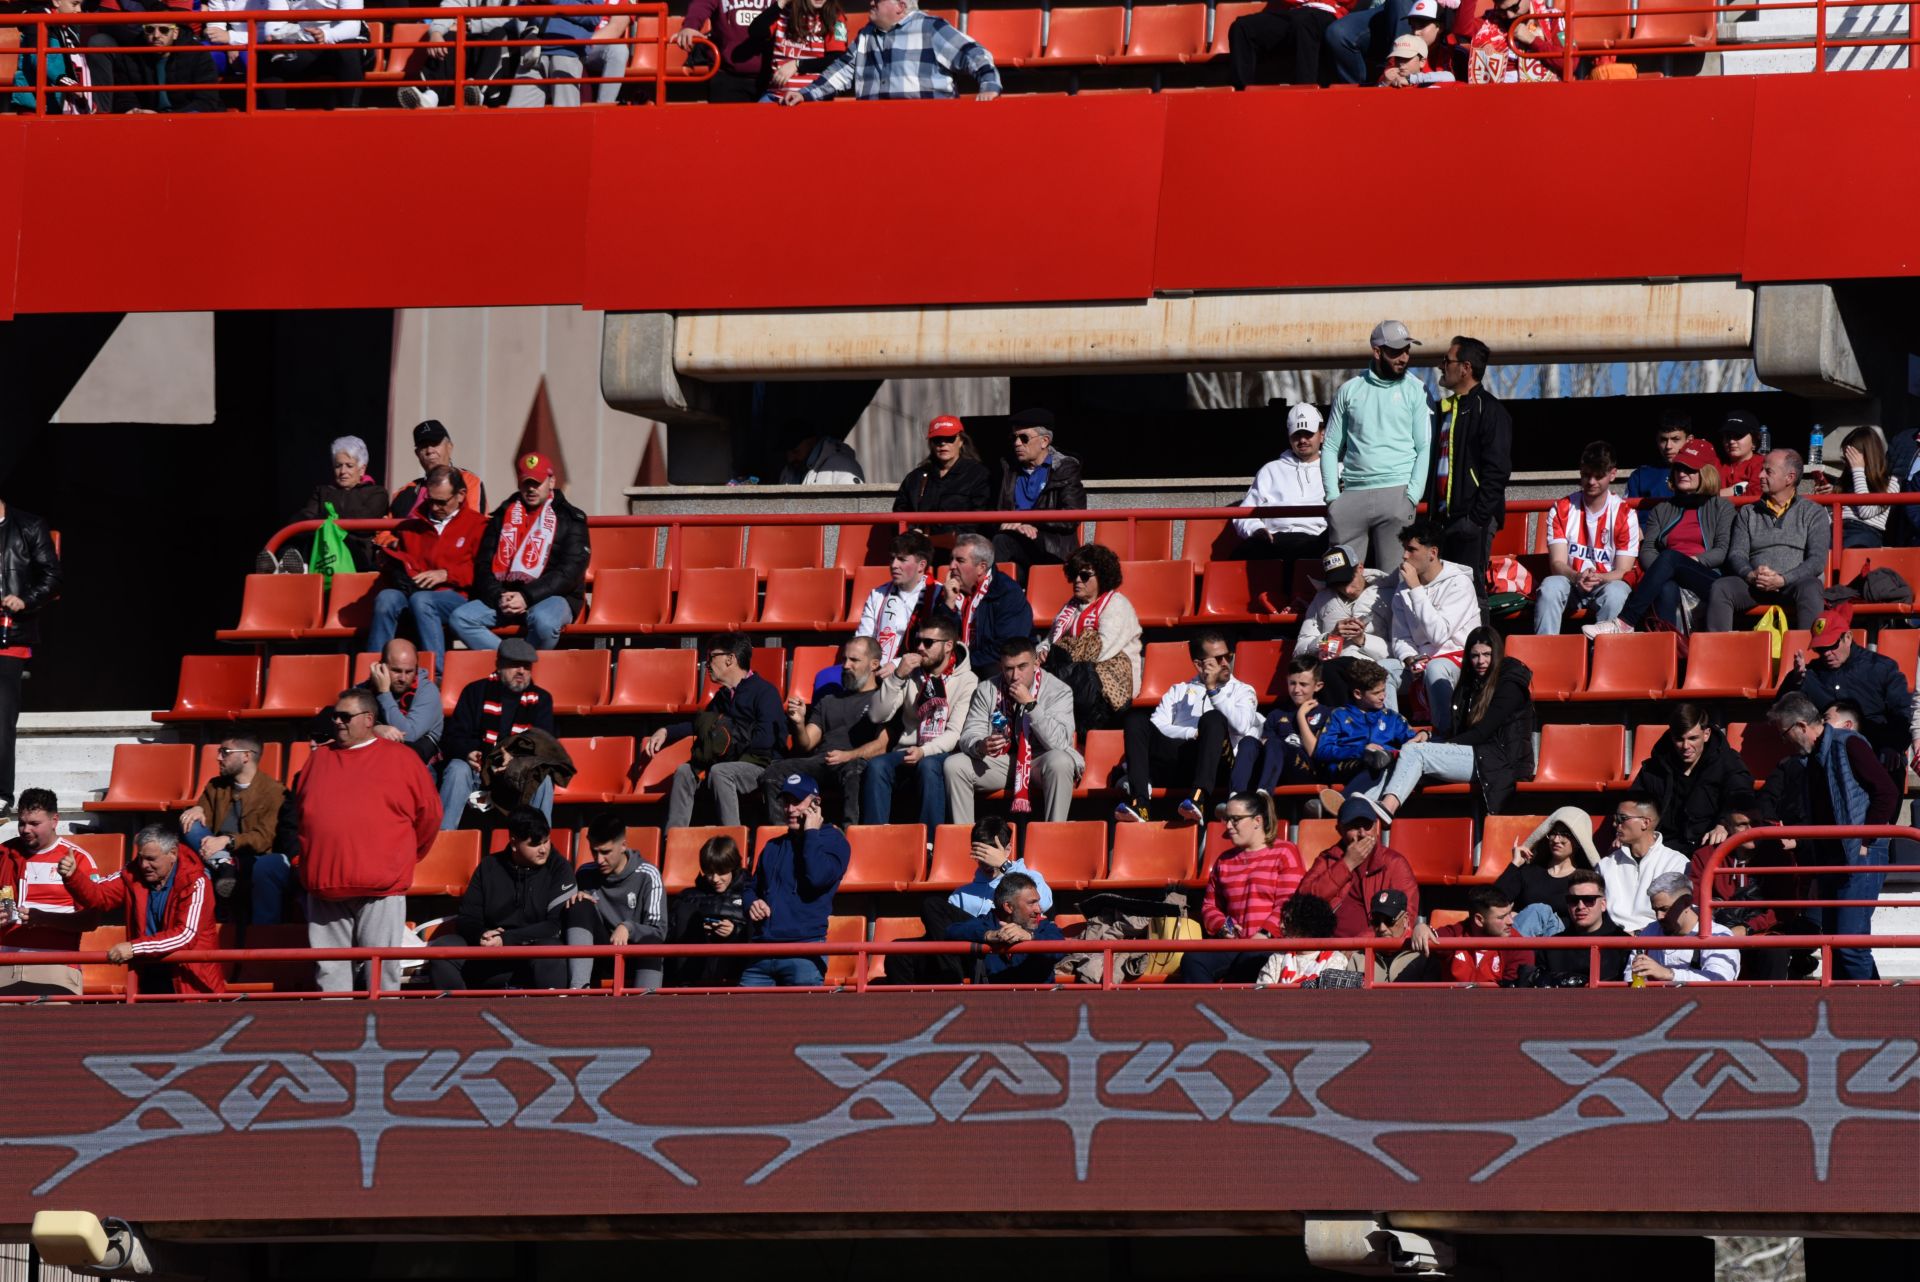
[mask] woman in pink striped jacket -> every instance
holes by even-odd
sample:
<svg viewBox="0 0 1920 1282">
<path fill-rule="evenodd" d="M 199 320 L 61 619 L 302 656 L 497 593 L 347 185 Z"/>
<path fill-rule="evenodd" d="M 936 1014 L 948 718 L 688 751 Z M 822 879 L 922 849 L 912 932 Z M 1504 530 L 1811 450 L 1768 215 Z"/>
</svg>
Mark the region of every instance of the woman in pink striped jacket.
<svg viewBox="0 0 1920 1282">
<path fill-rule="evenodd" d="M 1220 810 L 1233 848 L 1221 856 L 1210 873 L 1202 908 L 1202 924 L 1209 938 L 1278 938 L 1281 934 L 1281 911 L 1303 877 L 1304 866 L 1296 846 L 1279 838 L 1280 826 L 1271 795 L 1263 791 L 1235 793 Z M 1247 983 L 1255 981 L 1269 954 L 1261 952 L 1187 952 L 1171 983 Z"/>
</svg>

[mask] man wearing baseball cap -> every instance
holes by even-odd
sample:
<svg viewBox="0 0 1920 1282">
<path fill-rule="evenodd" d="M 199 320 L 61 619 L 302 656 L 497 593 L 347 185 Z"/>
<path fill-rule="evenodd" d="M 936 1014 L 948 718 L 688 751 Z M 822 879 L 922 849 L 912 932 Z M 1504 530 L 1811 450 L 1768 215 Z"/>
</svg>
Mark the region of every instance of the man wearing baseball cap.
<svg viewBox="0 0 1920 1282">
<path fill-rule="evenodd" d="M 1780 685 L 1780 693 L 1801 692 L 1823 713 L 1838 703 L 1849 702 L 1859 708 L 1859 729 L 1892 779 L 1904 781 L 1909 747 L 1920 747 L 1920 736 L 1914 735 L 1914 699 L 1898 663 L 1889 656 L 1855 644 L 1851 635 L 1854 607 L 1845 601 L 1825 610 L 1813 624 L 1808 648 L 1792 655 L 1793 666 Z"/>
<path fill-rule="evenodd" d="M 1055 418 L 1050 410 L 1032 409 L 1011 416 L 1011 454 L 1003 463 L 994 504 L 995 510 L 1028 512 L 1081 511 L 1087 507 L 1080 460 L 1054 449 Z M 1015 522 L 1004 522 L 991 534 L 996 563 L 1014 563 L 1023 579 L 1026 567 L 1036 564 L 1061 564 L 1080 542 L 1078 522 Z"/>
<path fill-rule="evenodd" d="M 1325 54 L 1332 64 L 1335 84 L 1366 84 L 1368 65 L 1384 62 L 1395 39 L 1412 33 L 1416 13 L 1427 23 L 1437 23 L 1439 6 L 1436 0 L 1384 0 L 1372 8 L 1355 10 L 1333 22 L 1327 29 L 1324 39 Z M 1444 5 L 1450 12 L 1457 9 L 1459 0 Z"/>
<path fill-rule="evenodd" d="M 1419 345 L 1400 320 L 1385 320 L 1375 326 L 1369 338 L 1372 355 L 1369 370 L 1342 385 L 1334 399 L 1321 460 L 1332 543 L 1343 545 L 1356 557 L 1379 569 L 1390 569 L 1400 561 L 1399 531 L 1412 521 L 1427 484 L 1433 427 L 1424 385 L 1408 375 L 1412 346 Z"/>
<path fill-rule="evenodd" d="M 1733 410 L 1724 417 L 1720 432 L 1721 445 L 1720 454 L 1724 461 L 1720 466 L 1722 492 L 1730 497 L 1759 491 L 1764 458 L 1761 443 L 1764 430 L 1756 415 L 1744 410 Z"/>
<path fill-rule="evenodd" d="M 1397 692 L 1404 670 L 1401 662 L 1390 651 L 1394 581 L 1384 572 L 1360 567 L 1344 547 L 1334 546 L 1322 556 L 1318 576 L 1324 585 L 1314 596 L 1302 616 L 1293 654 L 1318 658 L 1325 690 L 1322 700 L 1330 709 L 1349 702 L 1350 688 L 1345 667 L 1358 657 L 1380 664 L 1388 672 L 1387 709 L 1397 712 Z"/>
<path fill-rule="evenodd" d="M 424 515 L 427 502 L 427 474 L 439 466 L 454 467 L 460 476 L 465 493 L 464 507 L 483 516 L 487 513 L 484 486 L 477 475 L 453 464 L 453 447 L 448 429 L 437 419 L 428 419 L 417 424 L 412 433 L 414 453 L 421 469 L 421 476 L 394 491 L 389 513 L 396 518 L 417 517 Z"/>
<path fill-rule="evenodd" d="M 824 824 L 818 784 L 811 776 L 794 772 L 772 786 L 785 823 L 785 831 L 766 845 L 757 862 L 745 907 L 754 926 L 754 937 L 761 943 L 816 943 L 825 941 L 835 893 L 848 868 L 851 855 L 849 840 L 838 828 Z M 826 963 L 822 956 L 759 958 L 745 969 L 739 983 L 749 987 L 818 985 L 823 982 Z"/>
<path fill-rule="evenodd" d="M 553 649 L 564 626 L 576 617 L 584 605 L 584 583 L 591 552 L 586 515 L 559 494 L 553 460 L 538 452 L 525 452 L 515 461 L 519 489 L 491 516 L 476 555 L 472 599 L 454 611 L 448 621 L 455 632 L 471 650 L 495 650 L 501 643 L 491 629 L 501 625 L 522 627 L 529 642 L 538 650 Z"/>
<path fill-rule="evenodd" d="M 1324 509 L 1326 499 L 1319 457 L 1324 440 L 1323 415 L 1310 403 L 1295 404 L 1287 413 L 1288 451 L 1262 467 L 1242 500 L 1241 507 L 1300 506 Z M 1326 521 L 1322 515 L 1295 516 L 1237 518 L 1232 524 L 1242 541 L 1237 550 L 1239 560 L 1318 559 L 1326 550 Z"/>
<path fill-rule="evenodd" d="M 958 417 L 943 414 L 931 420 L 927 433 L 928 455 L 925 461 L 906 475 L 894 499 L 892 511 L 916 513 L 991 510 L 992 478 Z M 930 534 L 943 531 L 926 526 Z"/>
<path fill-rule="evenodd" d="M 1419 889 L 1411 866 L 1404 856 L 1387 846 L 1386 815 L 1372 799 L 1358 794 L 1348 796 L 1337 815 L 1338 842 L 1321 853 L 1302 878 L 1297 891 L 1323 898 L 1335 908 L 1340 938 L 1357 938 L 1369 935 L 1370 905 L 1383 890 L 1397 890 L 1404 896 L 1407 913 L 1413 918 L 1419 915 Z"/>
</svg>

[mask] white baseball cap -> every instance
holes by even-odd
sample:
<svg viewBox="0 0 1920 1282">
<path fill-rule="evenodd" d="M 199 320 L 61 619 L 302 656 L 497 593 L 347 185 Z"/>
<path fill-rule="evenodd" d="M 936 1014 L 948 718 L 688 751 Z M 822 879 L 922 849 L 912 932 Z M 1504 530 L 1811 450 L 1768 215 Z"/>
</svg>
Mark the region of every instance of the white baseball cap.
<svg viewBox="0 0 1920 1282">
<path fill-rule="evenodd" d="M 1287 431 L 1289 436 L 1300 433 L 1316 433 L 1321 430 L 1324 421 L 1321 412 L 1311 403 L 1301 403 L 1293 406 L 1289 411 L 1287 419 Z"/>
<path fill-rule="evenodd" d="M 1438 5 L 1436 0 L 1415 0 L 1408 14 L 1408 20 L 1425 19 L 1438 22 Z"/>
</svg>

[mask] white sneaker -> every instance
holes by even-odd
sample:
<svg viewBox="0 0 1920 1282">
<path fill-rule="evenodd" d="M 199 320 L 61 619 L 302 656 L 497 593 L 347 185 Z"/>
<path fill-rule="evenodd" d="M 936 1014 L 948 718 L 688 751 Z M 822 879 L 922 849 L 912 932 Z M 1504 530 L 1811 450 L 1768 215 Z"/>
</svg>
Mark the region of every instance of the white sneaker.
<svg viewBox="0 0 1920 1282">
<path fill-rule="evenodd" d="M 396 95 L 401 107 L 409 109 L 436 108 L 439 104 L 437 91 L 431 87 L 405 86 L 398 90 Z"/>
<path fill-rule="evenodd" d="M 1617 618 L 1582 626 L 1581 631 L 1587 638 L 1592 639 L 1605 635 L 1630 634 L 1635 630 Z"/>
</svg>

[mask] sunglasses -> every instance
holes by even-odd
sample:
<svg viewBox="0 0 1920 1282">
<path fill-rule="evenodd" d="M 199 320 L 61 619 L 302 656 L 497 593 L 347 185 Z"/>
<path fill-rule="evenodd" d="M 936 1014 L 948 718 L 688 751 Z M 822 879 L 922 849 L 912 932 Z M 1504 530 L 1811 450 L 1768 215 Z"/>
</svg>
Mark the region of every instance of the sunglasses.
<svg viewBox="0 0 1920 1282">
<path fill-rule="evenodd" d="M 940 643 L 946 638 L 927 636 L 913 638 L 913 645 L 917 648 L 926 648 Z"/>
<path fill-rule="evenodd" d="M 336 709 L 329 712 L 329 717 L 333 722 L 346 723 L 361 715 L 371 715 L 360 711 L 349 712 Z"/>
<path fill-rule="evenodd" d="M 1078 582 L 1086 581 L 1095 579 L 1096 575 L 1094 571 L 1090 569 L 1083 569 L 1076 572 L 1073 576 L 1073 581 Z"/>
<path fill-rule="evenodd" d="M 1012 439 L 1016 444 L 1025 444 L 1039 438 L 1039 434 L 1030 432 L 1021 432 L 1013 434 Z"/>
<path fill-rule="evenodd" d="M 1598 904 L 1604 896 L 1596 894 L 1585 895 L 1569 893 L 1565 898 L 1569 906 L 1592 907 Z"/>
<path fill-rule="evenodd" d="M 1632 814 L 1620 813 L 1616 813 L 1611 816 L 1611 820 L 1616 826 L 1641 819 L 1641 816 Z"/>
</svg>

